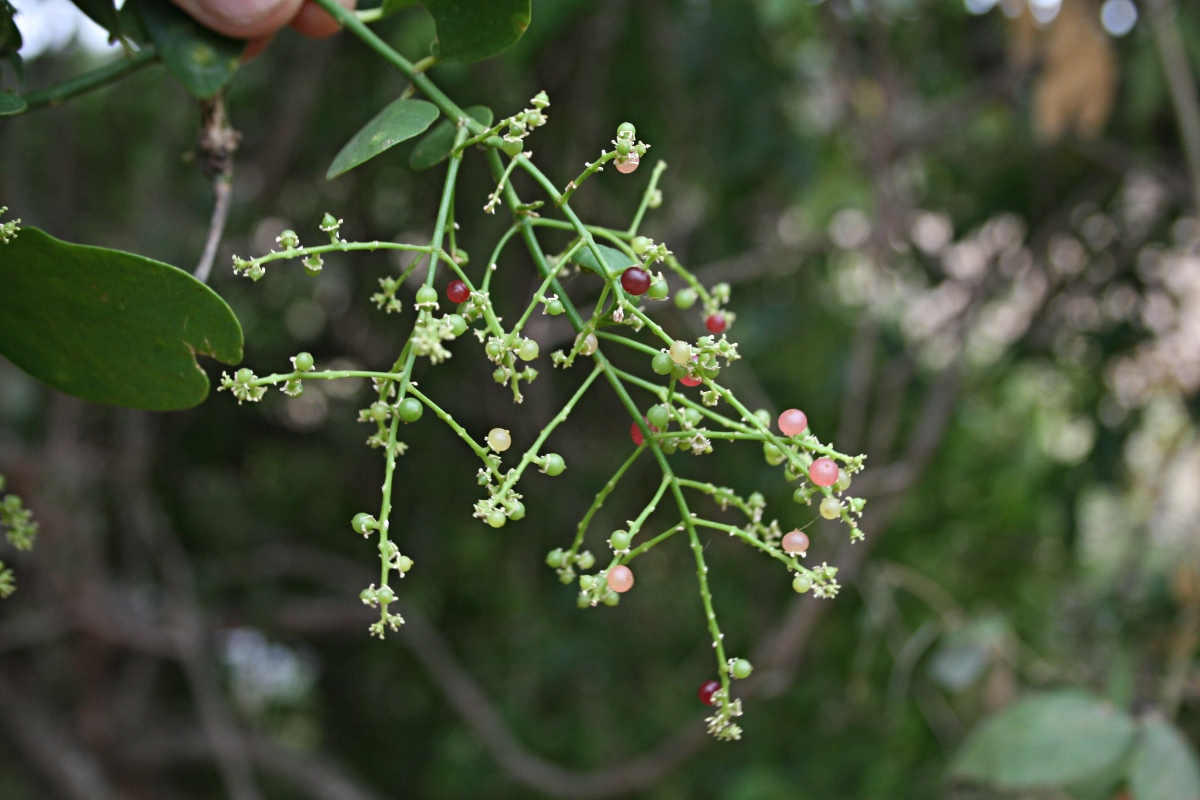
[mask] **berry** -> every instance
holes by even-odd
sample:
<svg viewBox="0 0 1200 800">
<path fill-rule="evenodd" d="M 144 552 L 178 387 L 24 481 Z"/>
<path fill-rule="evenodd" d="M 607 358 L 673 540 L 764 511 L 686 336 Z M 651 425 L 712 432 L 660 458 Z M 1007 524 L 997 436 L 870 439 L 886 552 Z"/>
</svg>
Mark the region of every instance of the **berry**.
<svg viewBox="0 0 1200 800">
<path fill-rule="evenodd" d="M 494 509 L 487 515 L 487 523 L 492 527 L 497 529 L 502 527 L 506 524 L 507 518 L 503 511 L 499 509 Z"/>
<path fill-rule="evenodd" d="M 465 282 L 461 280 L 453 280 L 448 285 L 446 289 L 447 300 L 456 305 L 463 303 L 470 297 L 471 291 Z"/>
<path fill-rule="evenodd" d="M 577 337 L 576 341 L 580 354 L 587 356 L 591 356 L 598 348 L 598 339 L 594 333 L 588 333 L 584 338 Z"/>
<path fill-rule="evenodd" d="M 458 314 L 450 314 L 442 319 L 448 326 L 451 332 L 455 337 L 460 336 L 467 331 L 468 326 L 464 318 Z"/>
<path fill-rule="evenodd" d="M 647 297 L 654 300 L 662 300 L 666 299 L 669 293 L 669 287 L 665 280 L 660 280 L 654 282 L 650 287 L 647 293 Z"/>
<path fill-rule="evenodd" d="M 701 702 L 707 705 L 715 705 L 714 695 L 721 689 L 721 684 L 716 680 L 708 680 L 701 684 L 698 690 L 698 696 Z"/>
<path fill-rule="evenodd" d="M 378 422 L 383 423 L 389 418 L 391 409 L 387 403 L 379 401 L 372 404 L 369 410 L 370 416 Z"/>
<path fill-rule="evenodd" d="M 618 593 L 623 593 L 631 589 L 634 583 L 634 575 L 628 566 L 618 565 L 609 570 L 606 579 L 607 584 L 612 591 Z"/>
<path fill-rule="evenodd" d="M 294 367 L 297 372 L 307 372 L 313 369 L 314 363 L 313 356 L 309 353 L 305 352 L 301 352 L 292 359 Z"/>
<path fill-rule="evenodd" d="M 364 512 L 360 512 L 353 517 L 351 523 L 354 530 L 358 533 L 364 535 L 376 527 L 376 521 L 374 517 Z"/>
<path fill-rule="evenodd" d="M 690 362 L 692 354 L 690 345 L 683 341 L 677 340 L 669 347 L 669 353 L 671 358 L 677 365 L 686 366 Z"/>
<path fill-rule="evenodd" d="M 690 426 L 695 427 L 700 424 L 702 417 L 700 410 L 688 407 L 683 412 L 684 419 Z"/>
<path fill-rule="evenodd" d="M 636 138 L 636 128 L 632 123 L 624 122 L 618 126 L 617 133 L 618 137 L 630 139 Z"/>
<path fill-rule="evenodd" d="M 546 309 L 547 313 L 553 316 L 557 316 L 563 314 L 565 310 L 565 308 L 560 300 L 556 299 L 549 301 L 546 305 Z"/>
<path fill-rule="evenodd" d="M 504 139 L 501 144 L 501 149 L 508 155 L 514 158 L 522 152 L 523 144 L 521 140 L 511 141 Z"/>
<path fill-rule="evenodd" d="M 240 368 L 235 375 L 235 380 L 239 383 L 248 383 L 253 380 L 255 376 L 251 370 L 247 368 Z"/>
<path fill-rule="evenodd" d="M 616 151 L 619 156 L 627 156 L 631 149 L 630 143 L 626 140 L 622 139 L 617 142 L 616 147 Z"/>
<path fill-rule="evenodd" d="M 397 408 L 397 414 L 402 421 L 406 423 L 412 423 L 418 421 L 422 416 L 424 407 L 421 402 L 414 398 L 408 397 L 401 401 Z"/>
<path fill-rule="evenodd" d="M 508 514 L 509 518 L 515 521 L 519 521 L 525 517 L 526 510 L 524 505 L 519 501 L 513 501 L 513 502 Z"/>
<path fill-rule="evenodd" d="M 661 404 L 653 406 L 648 410 L 646 418 L 648 423 L 653 427 L 659 430 L 663 430 L 667 429 L 670 423 L 670 412 L 667 406 Z"/>
<path fill-rule="evenodd" d="M 493 428 L 487 435 L 487 443 L 495 452 L 500 453 L 509 449 L 512 443 L 510 433 L 507 429 L 497 428 Z"/>
<path fill-rule="evenodd" d="M 606 606 L 613 607 L 617 606 L 620 602 L 620 598 L 618 594 L 612 591 L 608 591 L 603 598 L 603 602 Z"/>
<path fill-rule="evenodd" d="M 623 174 L 627 174 L 631 173 L 637 169 L 640 163 L 640 157 L 636 152 L 632 152 L 627 156 L 622 157 L 618 156 L 615 160 L 615 164 L 617 171 Z"/>
<path fill-rule="evenodd" d="M 718 312 L 707 317 L 705 324 L 706 328 L 714 335 L 718 335 L 724 332 L 727 327 L 726 317 Z"/>
<path fill-rule="evenodd" d="M 806 415 L 798 409 L 792 408 L 781 413 L 778 418 L 778 426 L 780 430 L 784 435 L 789 437 L 801 434 L 808 426 L 808 421 Z"/>
<path fill-rule="evenodd" d="M 765 409 L 760 409 L 754 412 L 754 416 L 757 418 L 764 428 L 769 428 L 770 424 L 770 413 Z"/>
<path fill-rule="evenodd" d="M 841 513 L 841 504 L 837 499 L 830 497 L 826 497 L 822 501 L 819 507 L 819 513 L 826 519 L 832 520 L 840 517 Z"/>
<path fill-rule="evenodd" d="M 833 488 L 838 492 L 842 492 L 846 490 L 850 487 L 852 479 L 845 469 L 839 468 L 838 474 L 838 478 L 834 484 Z"/>
<path fill-rule="evenodd" d="M 777 466 L 787 459 L 785 455 L 777 446 L 767 441 L 763 446 L 764 457 L 767 463 L 772 466 Z"/>
<path fill-rule="evenodd" d="M 828 487 L 833 485 L 837 481 L 839 469 L 837 465 L 832 459 L 826 457 L 822 457 L 815 460 L 809 468 L 809 477 L 813 484 L 822 487 Z"/>
<path fill-rule="evenodd" d="M 670 373 L 674 364 L 669 353 L 660 352 L 653 357 L 651 366 L 653 371 L 659 375 L 666 375 Z"/>
<path fill-rule="evenodd" d="M 562 566 L 564 561 L 564 551 L 560 548 L 556 548 L 548 553 L 545 559 L 545 563 L 549 566 L 554 568 L 558 568 Z"/>
<path fill-rule="evenodd" d="M 651 283 L 650 275 L 640 267 L 634 266 L 625 270 L 621 276 L 621 283 L 624 290 L 630 294 L 637 296 L 645 294 L 650 287 Z"/>
<path fill-rule="evenodd" d="M 539 354 L 539 346 L 536 341 L 529 339 L 524 339 L 521 343 L 517 350 L 517 354 L 520 359 L 524 361 L 531 361 L 537 358 Z"/>
<path fill-rule="evenodd" d="M 680 290 L 675 296 L 675 303 L 678 308 L 684 310 L 688 309 L 695 303 L 698 298 L 697 292 L 693 289 L 689 287 Z"/>
<path fill-rule="evenodd" d="M 731 675 L 737 679 L 744 679 L 749 677 L 753 670 L 752 664 L 746 659 L 737 659 L 733 664 L 731 670 Z"/>
<path fill-rule="evenodd" d="M 628 550 L 630 546 L 632 538 L 632 534 L 624 530 L 617 530 L 612 533 L 610 537 L 609 542 L 614 551 L 621 551 Z"/>
<path fill-rule="evenodd" d="M 630 432 L 631 437 L 635 445 L 639 446 L 643 444 L 644 440 L 644 436 L 641 429 L 635 421 L 631 423 Z"/>
<path fill-rule="evenodd" d="M 410 557 L 401 555 L 398 561 L 398 571 L 403 574 L 409 572 L 412 568 L 414 562 Z"/>
<path fill-rule="evenodd" d="M 583 551 L 576 557 L 576 562 L 579 567 L 584 570 L 591 569 L 595 564 L 595 557 L 588 551 Z"/>
<path fill-rule="evenodd" d="M 702 381 L 701 377 L 685 376 L 679 379 L 682 384 L 689 387 L 694 387 L 700 385 Z"/>
<path fill-rule="evenodd" d="M 802 554 L 806 552 L 810 543 L 809 538 L 806 534 L 799 530 L 793 530 L 784 536 L 782 540 L 783 549 L 788 553 L 792 555 Z"/>
<path fill-rule="evenodd" d="M 631 247 L 636 255 L 643 255 L 650 249 L 652 242 L 648 237 L 642 236 L 636 236 L 631 241 Z"/>
<path fill-rule="evenodd" d="M 566 466 L 564 460 L 561 455 L 554 453 L 549 453 L 544 456 L 541 469 L 543 473 L 553 477 L 559 475 L 565 470 Z"/>
<path fill-rule="evenodd" d="M 503 342 L 498 339 L 490 339 L 485 346 L 485 353 L 490 360 L 495 361 L 499 359 L 504 352 L 504 347 Z"/>
<path fill-rule="evenodd" d="M 812 580 L 806 575 L 797 575 L 793 581 L 792 586 L 795 592 L 802 594 L 808 592 L 812 586 Z"/>
<path fill-rule="evenodd" d="M 427 285 L 423 285 L 417 290 L 416 297 L 416 302 L 418 306 L 436 306 L 437 298 L 436 290 Z"/>
<path fill-rule="evenodd" d="M 595 576 L 591 575 L 581 575 L 579 579 L 579 583 L 581 590 L 586 591 L 584 592 L 591 590 L 595 584 Z"/>
</svg>

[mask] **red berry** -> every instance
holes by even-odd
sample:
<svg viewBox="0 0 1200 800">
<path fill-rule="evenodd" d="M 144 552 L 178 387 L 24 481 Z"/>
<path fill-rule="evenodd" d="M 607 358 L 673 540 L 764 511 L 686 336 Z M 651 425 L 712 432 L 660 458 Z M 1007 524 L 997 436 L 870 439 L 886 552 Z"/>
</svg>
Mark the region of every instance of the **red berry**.
<svg viewBox="0 0 1200 800">
<path fill-rule="evenodd" d="M 724 332 L 727 328 L 727 324 L 725 316 L 719 313 L 715 313 L 706 318 L 705 324 L 707 329 L 714 335 L 718 335 Z"/>
<path fill-rule="evenodd" d="M 838 479 L 838 468 L 836 464 L 832 459 L 825 457 L 821 457 L 814 461 L 809 468 L 809 476 L 813 484 L 820 487 L 828 487 L 833 485 Z"/>
<path fill-rule="evenodd" d="M 806 415 L 798 409 L 787 409 L 779 415 L 778 424 L 780 431 L 786 436 L 792 436 L 800 434 L 808 427 L 808 421 Z"/>
<path fill-rule="evenodd" d="M 644 437 L 641 429 L 636 422 L 631 422 L 630 433 L 632 439 L 635 445 L 639 446 L 644 442 Z"/>
<path fill-rule="evenodd" d="M 698 691 L 698 696 L 701 702 L 710 706 L 714 704 L 714 694 L 721 689 L 721 685 L 719 681 L 715 680 L 708 680 L 701 684 Z"/>
<path fill-rule="evenodd" d="M 651 280 L 650 276 L 644 269 L 635 266 L 627 269 L 621 274 L 621 283 L 623 288 L 627 293 L 638 296 L 643 295 L 649 288 L 651 284 Z"/>
<path fill-rule="evenodd" d="M 682 384 L 689 387 L 693 387 L 702 384 L 702 379 L 698 377 L 685 376 L 679 379 Z"/>
<path fill-rule="evenodd" d="M 606 579 L 607 584 L 610 589 L 617 593 L 623 593 L 631 589 L 634 583 L 634 575 L 629 567 L 622 565 L 618 565 L 609 570 Z"/>
<path fill-rule="evenodd" d="M 465 282 L 461 280 L 455 280 L 450 282 L 446 289 L 446 294 L 449 301 L 456 305 L 464 302 L 469 298 L 471 291 Z"/>
</svg>

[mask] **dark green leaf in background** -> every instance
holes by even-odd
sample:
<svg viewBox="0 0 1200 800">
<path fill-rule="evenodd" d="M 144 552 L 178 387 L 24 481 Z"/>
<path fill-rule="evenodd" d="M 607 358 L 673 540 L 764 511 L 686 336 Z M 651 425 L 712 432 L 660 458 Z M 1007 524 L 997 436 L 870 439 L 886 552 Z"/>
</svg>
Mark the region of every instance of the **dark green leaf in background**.
<svg viewBox="0 0 1200 800">
<path fill-rule="evenodd" d="M 441 60 L 456 61 L 475 61 L 492 57 L 507 49 L 519 39 L 528 27 L 531 17 L 530 0 L 421 0 L 434 19 L 437 30 L 434 52 Z"/>
<path fill-rule="evenodd" d="M 25 102 L 20 96 L 13 93 L 5 91 L 0 93 L 0 116 L 14 115 L 22 113 L 27 107 Z"/>
<path fill-rule="evenodd" d="M 395 145 L 423 133 L 437 118 L 439 114 L 437 107 L 427 101 L 411 99 L 399 99 L 389 104 L 357 132 L 335 157 L 326 174 L 326 179 L 332 179 L 376 156 Z"/>
<path fill-rule="evenodd" d="M 62 242 L 37 229 L 25 227 L 8 244 L 0 244 L 0 353 L 32 376 L 60 390 L 86 400 L 157 411 L 187 408 L 201 403 L 209 391 L 209 381 L 194 359 L 199 353 L 232 365 L 242 359 L 242 330 L 229 306 L 207 286 L 174 266 L 120 251 Z"/>
<path fill-rule="evenodd" d="M 598 243 L 597 248 L 601 253 L 609 269 L 608 275 L 615 276 L 621 274 L 624 270 L 636 263 L 631 257 L 622 251 Z M 590 247 L 585 246 L 576 251 L 573 261 L 585 269 L 601 275 L 605 274 Z"/>
<path fill-rule="evenodd" d="M 1142 737 L 1134 753 L 1129 772 L 1129 785 L 1133 800 L 1200 800 L 1200 767 L 1187 741 L 1178 729 L 1161 719 L 1151 719 L 1145 723 Z"/>
<path fill-rule="evenodd" d="M 191 94 L 202 99 L 211 97 L 229 82 L 238 66 L 245 42 L 220 35 L 199 24 L 168 0 L 137 0 L 137 6 L 149 37 L 158 48 L 165 64 L 175 77 Z"/>
<path fill-rule="evenodd" d="M 1001 789 L 1019 789 L 1062 785 L 1084 781 L 1108 769 L 1127 755 L 1134 742 L 1136 725 L 1132 718 L 1105 702 L 1077 690 L 1063 690 L 1027 698 L 989 718 L 972 732 L 952 767 L 952 775 L 988 784 Z"/>
<path fill-rule="evenodd" d="M 0 0 L 0 60 L 8 60 L 19 80 L 23 80 L 23 62 L 18 52 L 23 44 L 21 33 L 14 20 L 15 8 L 6 0 Z"/>
<path fill-rule="evenodd" d="M 440 123 L 415 146 L 410 156 L 410 167 L 415 170 L 422 170 L 433 166 L 448 157 L 453 148 L 455 136 L 455 126 L 448 119 Z M 464 109 L 465 113 L 486 127 L 491 127 L 493 120 L 493 112 L 485 106 L 472 106 Z"/>
<path fill-rule="evenodd" d="M 123 34 L 121 20 L 121 16 L 113 0 L 73 0 L 74 4 L 87 16 L 114 36 L 120 38 Z"/>
</svg>

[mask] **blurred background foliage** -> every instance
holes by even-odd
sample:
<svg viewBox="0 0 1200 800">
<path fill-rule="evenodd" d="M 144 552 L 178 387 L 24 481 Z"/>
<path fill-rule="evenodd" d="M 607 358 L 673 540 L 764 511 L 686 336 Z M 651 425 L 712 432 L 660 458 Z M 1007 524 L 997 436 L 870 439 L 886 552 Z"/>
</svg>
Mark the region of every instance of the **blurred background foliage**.
<svg viewBox="0 0 1200 800">
<path fill-rule="evenodd" d="M 1200 62 L 1200 13 L 1193 3 L 988 0 L 536 1 L 528 34 L 501 58 L 431 73 L 452 99 L 510 115 L 544 88 L 552 121 L 531 139 L 537 162 L 561 185 L 631 120 L 668 169 L 644 232 L 667 245 L 707 283 L 731 281 L 743 362 L 723 374 L 742 393 L 774 411 L 797 405 L 842 452 L 867 452 L 865 543 L 850 547 L 815 524 L 811 556 L 841 566 L 846 590 L 833 602 L 798 596 L 764 560 L 712 537 L 714 596 L 733 650 L 755 661 L 741 743 L 705 741 L 695 691 L 712 669 L 689 557 L 680 547 L 653 551 L 620 608 L 582 611 L 541 559 L 568 539 L 593 493 L 629 452 L 624 411 L 593 395 L 551 441 L 570 466 L 564 477 L 526 482 L 527 519 L 496 532 L 471 519 L 475 469 L 432 417 L 410 428 L 393 518 L 418 566 L 399 589 L 409 626 L 382 644 L 366 636 L 369 614 L 356 600 L 377 555 L 347 525 L 353 513 L 375 505 L 382 466 L 355 417 L 367 387 L 333 383 L 243 408 L 224 394 L 189 412 L 150 415 L 86 404 L 49 391 L 0 362 L 0 470 L 40 518 L 43 536 L 33 554 L 12 554 L 20 590 L 0 607 L 0 798 L 610 797 L 745 799 L 995 797 L 1007 786 L 1029 797 L 1174 797 L 1127 785 L 1118 766 L 1082 787 L 1037 786 L 951 769 L 970 731 L 1027 693 L 1073 687 L 1140 719 L 1172 721 L 1193 745 L 1200 739 L 1200 436 L 1200 163 L 1200 131 L 1187 128 Z M 334 152 L 406 84 L 348 35 L 316 43 L 286 33 L 237 75 L 227 99 L 240 132 L 231 218 L 211 285 L 232 304 L 246 331 L 246 366 L 272 372 L 303 348 L 325 363 L 384 365 L 401 332 L 366 299 L 400 264 L 379 253 L 328 259 L 319 278 L 281 267 L 253 286 L 220 267 L 233 255 L 262 254 L 288 226 L 310 242 L 324 211 L 343 219 L 347 239 L 427 238 L 441 173 L 410 174 L 403 146 L 330 183 L 322 178 Z M 131 250 L 190 269 L 204 245 L 212 190 L 188 158 L 198 128 L 196 103 L 154 67 L 110 89 L 0 124 L 0 202 L 60 238 Z M 472 430 L 509 426 L 518 444 L 535 436 L 580 379 L 547 369 L 515 408 L 480 353 L 467 346 L 421 383 Z M 65 30 L 66 2 L 25 0 L 28 85 L 49 86 L 105 58 L 93 33 Z M 758 452 L 721 444 L 712 458 L 675 457 L 685 472 L 766 496 L 786 525 L 812 519 Z M 647 167 L 627 179 L 606 171 L 572 200 L 583 219 L 624 228 L 649 175 Z M 492 180 L 471 155 L 458 206 L 462 247 L 483 260 L 502 227 L 481 210 Z M 427 52 L 433 25 L 417 7 L 379 23 L 381 35 L 412 58 Z M 499 291 L 521 300 L 537 282 L 515 255 Z M 641 497 L 607 503 L 597 533 L 620 526 Z M 699 319 L 669 309 L 667 328 L 698 336 Z M 549 324 L 529 329 L 547 354 L 563 335 Z"/>
</svg>

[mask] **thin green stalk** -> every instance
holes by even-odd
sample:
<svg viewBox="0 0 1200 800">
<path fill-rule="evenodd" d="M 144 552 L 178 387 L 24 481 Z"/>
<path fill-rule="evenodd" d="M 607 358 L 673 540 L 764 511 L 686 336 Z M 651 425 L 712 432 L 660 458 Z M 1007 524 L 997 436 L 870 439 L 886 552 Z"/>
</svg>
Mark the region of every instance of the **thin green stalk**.
<svg viewBox="0 0 1200 800">
<path fill-rule="evenodd" d="M 65 101 L 105 86 L 157 61 L 159 57 L 158 52 L 153 45 L 144 45 L 142 49 L 130 55 L 111 62 L 56 85 L 28 93 L 23 99 L 30 110 L 42 107 L 55 106 Z"/>
<path fill-rule="evenodd" d="M 582 543 L 587 529 L 592 519 L 602 506 L 607 497 L 615 489 L 617 484 L 624 475 L 641 454 L 648 448 L 644 442 L 643 445 L 638 446 L 596 495 L 591 505 L 578 525 L 574 541 L 569 551 L 569 555 L 573 557 Z"/>
<path fill-rule="evenodd" d="M 651 176 L 651 180 L 643 194 L 642 200 L 626 234 L 631 237 L 635 236 L 645 214 L 654 195 L 660 177 L 667 167 L 667 163 L 659 160 L 656 164 Z"/>
</svg>

